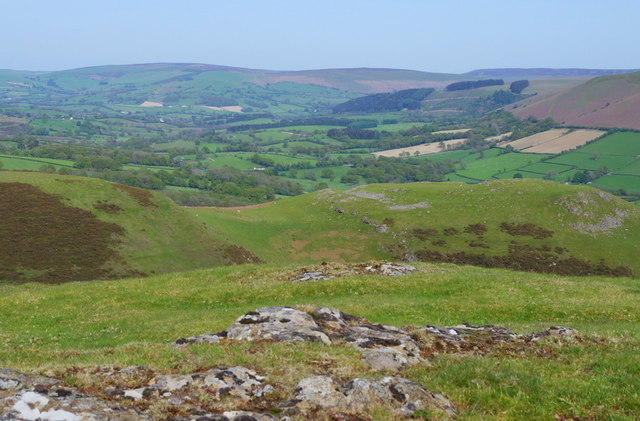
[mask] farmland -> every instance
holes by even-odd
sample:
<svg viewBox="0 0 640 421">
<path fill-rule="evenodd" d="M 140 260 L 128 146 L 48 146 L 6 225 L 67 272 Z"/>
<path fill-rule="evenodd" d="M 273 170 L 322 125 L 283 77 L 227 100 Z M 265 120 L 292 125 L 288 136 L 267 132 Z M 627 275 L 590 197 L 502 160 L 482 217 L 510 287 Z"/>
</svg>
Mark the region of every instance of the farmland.
<svg viewBox="0 0 640 421">
<path fill-rule="evenodd" d="M 448 148 L 452 148 L 460 145 L 465 142 L 466 139 L 455 139 L 453 140 L 443 141 L 439 143 L 432 143 L 419 145 L 408 147 L 382 151 L 373 153 L 374 156 L 394 157 L 415 156 L 433 154 L 445 151 Z"/>
<path fill-rule="evenodd" d="M 539 133 L 507 143 L 507 144 L 519 151 L 524 151 L 528 153 L 541 153 L 556 154 L 582 146 L 591 141 L 607 133 L 599 130 L 579 130 L 571 131 L 567 129 L 553 129 Z"/>
</svg>

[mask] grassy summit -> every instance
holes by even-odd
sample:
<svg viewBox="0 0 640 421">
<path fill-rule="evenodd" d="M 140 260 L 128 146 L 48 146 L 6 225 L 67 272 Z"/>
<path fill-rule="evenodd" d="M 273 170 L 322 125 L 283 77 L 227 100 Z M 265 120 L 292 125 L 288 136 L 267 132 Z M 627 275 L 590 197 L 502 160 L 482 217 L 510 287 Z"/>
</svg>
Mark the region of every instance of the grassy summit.
<svg viewBox="0 0 640 421">
<path fill-rule="evenodd" d="M 436 324 L 500 324 L 522 334 L 556 325 L 578 328 L 583 339 L 577 343 L 546 342 L 522 349 L 500 348 L 477 354 L 438 352 L 428 357 L 430 362 L 402 370 L 401 375 L 433 391 L 445 394 L 459 411 L 459 420 L 514 419 L 600 419 L 633 420 L 638 414 L 640 330 L 637 281 L 626 278 L 584 277 L 578 278 L 439 264 L 418 264 L 418 272 L 393 278 L 376 275 L 347 276 L 316 282 L 292 283 L 288 280 L 301 268 L 278 265 L 228 267 L 154 276 L 149 278 L 49 286 L 32 284 L 0 286 L 0 308 L 4 308 L 0 346 L 0 366 L 59 377 L 68 386 L 75 386 L 92 393 L 104 389 L 99 372 L 109 372 L 109 367 L 145 366 L 158 373 L 191 373 L 213 367 L 243 365 L 267 376 L 275 391 L 274 401 L 290 396 L 299 379 L 320 373 L 346 379 L 377 374 L 361 363 L 359 354 L 349 345 L 326 346 L 316 343 L 256 343 L 228 342 L 198 345 L 177 349 L 171 343 L 180 337 L 222 330 L 246 311 L 269 305 L 288 305 L 306 309 L 316 306 L 328 306 L 378 322 L 398 326 Z M 392 420 L 398 416 L 373 409 L 369 419 Z M 123 399 L 122 405 L 135 405 Z"/>
</svg>

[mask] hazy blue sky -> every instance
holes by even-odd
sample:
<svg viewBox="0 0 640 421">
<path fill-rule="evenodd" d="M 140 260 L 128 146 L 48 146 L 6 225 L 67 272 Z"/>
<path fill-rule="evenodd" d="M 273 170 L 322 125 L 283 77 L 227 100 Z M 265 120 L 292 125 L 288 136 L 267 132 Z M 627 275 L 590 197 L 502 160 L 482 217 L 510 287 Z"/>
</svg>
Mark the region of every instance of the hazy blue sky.
<svg viewBox="0 0 640 421">
<path fill-rule="evenodd" d="M 640 68 L 640 45 L 638 32 L 640 4 L 637 0 L 265 0 L 8 0 L 2 3 L 0 32 L 0 68 L 32 70 L 53 70 L 96 65 L 156 62 L 194 62 L 276 70 L 348 67 L 388 67 L 440 72 L 463 72 L 479 68 L 522 67 Z"/>
</svg>

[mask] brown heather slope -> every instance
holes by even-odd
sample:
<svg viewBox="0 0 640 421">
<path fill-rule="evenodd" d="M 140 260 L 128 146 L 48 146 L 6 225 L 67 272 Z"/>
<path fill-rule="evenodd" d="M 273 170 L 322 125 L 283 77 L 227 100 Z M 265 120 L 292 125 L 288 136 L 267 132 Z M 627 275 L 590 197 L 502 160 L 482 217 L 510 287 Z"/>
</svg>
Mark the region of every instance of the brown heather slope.
<svg viewBox="0 0 640 421">
<path fill-rule="evenodd" d="M 595 78 L 575 87 L 558 91 L 544 95 L 529 98 L 504 108 L 521 118 L 526 118 L 530 116 L 537 118 L 545 118 L 550 117 L 566 125 L 570 125 L 594 127 L 612 127 L 640 129 L 640 72 L 626 74 L 607 76 Z"/>
</svg>

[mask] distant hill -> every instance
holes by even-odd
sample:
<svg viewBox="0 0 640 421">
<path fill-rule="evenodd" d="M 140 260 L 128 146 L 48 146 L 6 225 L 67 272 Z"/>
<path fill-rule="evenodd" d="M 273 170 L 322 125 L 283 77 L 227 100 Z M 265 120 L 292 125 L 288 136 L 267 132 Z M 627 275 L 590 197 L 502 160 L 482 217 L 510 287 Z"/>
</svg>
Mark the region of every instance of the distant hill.
<svg viewBox="0 0 640 421">
<path fill-rule="evenodd" d="M 566 125 L 609 127 L 640 129 L 640 72 L 598 77 L 574 87 L 529 98 L 505 108 L 521 118 L 532 116 L 538 118 L 550 117 Z"/>
<path fill-rule="evenodd" d="M 520 79 L 561 79 L 584 78 L 590 78 L 609 75 L 624 74 L 638 71 L 639 69 L 593 69 L 571 68 L 558 69 L 548 68 L 500 68 L 498 69 L 481 69 L 475 70 L 465 73 L 465 75 L 476 77 L 489 78 Z"/>
<path fill-rule="evenodd" d="M 589 187 L 564 185 L 549 181 L 508 179 L 477 184 L 447 183 L 378 184 L 360 187 L 344 192 L 329 190 L 282 200 L 261 207 L 237 211 L 221 209 L 190 211 L 217 228 L 229 239 L 238 239 L 239 243 L 267 262 L 284 262 L 361 261 L 369 259 L 403 259 L 454 263 L 576 275 L 615 273 L 640 273 L 640 263 L 636 257 L 640 251 L 640 209 L 621 199 Z"/>
<path fill-rule="evenodd" d="M 133 112 L 139 111 L 125 107 L 162 108 L 197 107 L 187 111 L 194 113 L 215 111 L 293 116 L 329 112 L 337 104 L 362 95 L 389 92 L 406 89 L 439 88 L 463 79 L 460 75 L 397 69 L 360 68 L 348 69 L 327 69 L 296 71 L 277 71 L 202 64 L 178 63 L 152 63 L 144 64 L 102 66 L 47 72 L 0 70 L 0 107 L 11 107 L 15 109 L 50 108 L 66 112 L 72 110 L 83 114 Z M 19 133 L 20 127 L 0 128 L 2 132 Z"/>
<path fill-rule="evenodd" d="M 162 196 L 149 191 L 87 178 L 34 172 L 0 171 L 0 251 L 0 280 L 16 282 L 34 281 L 45 282 L 60 282 L 128 277 L 255 261 L 254 254 L 219 239 L 217 233 Z"/>
</svg>

